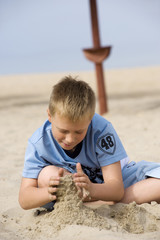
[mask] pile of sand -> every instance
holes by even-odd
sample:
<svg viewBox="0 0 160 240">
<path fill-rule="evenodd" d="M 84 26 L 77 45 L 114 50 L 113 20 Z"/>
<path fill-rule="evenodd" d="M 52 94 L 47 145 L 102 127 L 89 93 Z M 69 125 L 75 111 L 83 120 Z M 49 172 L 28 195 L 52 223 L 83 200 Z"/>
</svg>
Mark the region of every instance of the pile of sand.
<svg viewBox="0 0 160 240">
<path fill-rule="evenodd" d="M 46 210 L 39 210 L 39 208 L 37 212 L 38 214 L 37 218 L 35 215 L 35 219 L 39 219 L 38 224 L 39 225 L 34 228 L 34 232 L 41 233 L 46 231 L 46 225 L 47 227 L 47 237 L 52 237 L 53 233 L 57 235 L 58 232 L 63 229 L 68 225 L 81 225 L 91 227 L 95 227 L 101 230 L 102 229 L 107 229 L 107 230 L 111 228 L 111 226 L 108 222 L 107 218 L 104 217 L 97 213 L 96 210 L 87 207 L 83 205 L 82 200 L 79 198 L 77 190 L 73 181 L 72 176 L 67 175 L 67 176 L 61 178 L 61 180 L 60 184 L 58 188 L 57 196 L 57 200 L 54 206 L 54 210 L 51 212 L 46 212 Z"/>
<path fill-rule="evenodd" d="M 115 229 L 115 225 L 117 230 L 120 226 L 124 230 L 130 233 L 139 233 L 150 232 L 158 230 L 157 222 L 159 224 L 160 216 L 156 216 L 149 214 L 143 206 L 139 206 L 134 202 L 128 205 L 122 204 L 111 206 L 107 206 L 104 214 L 104 208 L 95 209 L 95 210 L 85 206 L 83 204 L 77 193 L 77 190 L 71 176 L 66 176 L 61 179 L 60 187 L 59 185 L 57 196 L 58 200 L 56 203 L 53 211 L 44 218 L 45 223 L 48 219 L 51 223 L 53 219 L 53 225 L 54 229 L 59 230 L 63 229 L 66 225 L 70 225 L 74 224 L 79 225 L 83 225 L 91 227 L 96 227 L 100 229 L 100 230 L 105 229 Z M 156 203 L 152 203 L 152 205 L 156 205 Z M 114 221 L 110 221 L 111 218 Z"/>
<path fill-rule="evenodd" d="M 101 230 L 103 229 L 112 230 L 119 230 L 124 232 L 135 233 L 140 233 L 157 231 L 160 219 L 160 215 L 157 217 L 147 212 L 143 206 L 143 205 L 139 206 L 135 203 L 128 204 L 119 204 L 112 206 L 106 206 L 105 210 L 104 212 L 104 207 L 94 209 L 84 206 L 81 200 L 78 195 L 77 190 L 71 176 L 66 176 L 61 179 L 60 187 L 59 185 L 57 196 L 58 200 L 55 204 L 54 210 L 50 213 L 45 215 L 41 224 L 40 228 L 43 228 L 44 224 L 48 223 L 53 227 L 52 230 L 56 232 L 66 227 L 66 225 L 82 225 L 90 227 L 95 227 Z M 151 205 L 157 205 L 155 203 Z"/>
<path fill-rule="evenodd" d="M 138 205 L 134 202 L 130 204 L 118 204 L 110 206 L 108 205 L 101 206 L 94 209 L 84 206 L 81 200 L 78 195 L 77 190 L 71 176 L 64 176 L 61 180 L 60 184 L 58 188 L 57 197 L 57 201 L 54 206 L 54 210 L 52 212 L 48 212 L 44 209 L 32 210 L 30 216 L 29 221 L 25 229 L 22 228 L 18 230 L 21 232 L 21 236 L 25 239 L 25 235 L 31 239 L 35 239 L 35 235 L 37 239 L 43 239 L 44 237 L 47 239 L 51 239 L 53 236 L 57 238 L 66 227 L 71 226 L 88 227 L 92 229 L 97 229 L 97 231 L 103 231 L 103 230 L 111 232 L 136 234 L 151 233 L 160 230 L 160 208 L 158 204 L 154 201 L 151 205 L 147 204 Z M 152 208 L 157 208 L 157 215 L 152 213 L 147 210 L 146 205 Z M 22 222 L 27 220 L 27 216 L 25 220 L 21 215 L 19 222 L 23 223 Z M 16 222 L 17 221 L 13 216 L 10 220 L 13 222 L 13 218 Z"/>
<path fill-rule="evenodd" d="M 81 200 L 78 195 L 77 190 L 71 176 L 66 176 L 61 179 L 60 187 L 59 185 L 57 196 L 58 200 L 55 205 L 54 210 L 45 217 L 50 220 L 49 221 L 53 220 L 53 227 L 57 230 L 64 228 L 66 225 L 70 225 L 74 224 L 79 225 L 83 225 L 91 227 L 96 227 L 100 229 L 110 229 L 110 225 L 107 223 L 107 219 L 104 218 L 98 214 L 93 210 L 83 205 L 82 201 Z"/>
</svg>

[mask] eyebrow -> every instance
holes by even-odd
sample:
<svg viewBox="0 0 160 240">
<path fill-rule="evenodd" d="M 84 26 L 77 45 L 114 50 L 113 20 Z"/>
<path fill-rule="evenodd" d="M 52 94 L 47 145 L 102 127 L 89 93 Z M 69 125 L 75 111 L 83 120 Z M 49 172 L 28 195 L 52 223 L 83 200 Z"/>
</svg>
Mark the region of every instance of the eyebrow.
<svg viewBox="0 0 160 240">
<path fill-rule="evenodd" d="M 70 130 L 59 128 L 59 127 L 55 125 L 56 128 L 62 131 L 68 131 Z M 74 132 L 77 132 L 84 131 L 85 129 L 86 128 L 82 129 L 79 129 Z"/>
</svg>

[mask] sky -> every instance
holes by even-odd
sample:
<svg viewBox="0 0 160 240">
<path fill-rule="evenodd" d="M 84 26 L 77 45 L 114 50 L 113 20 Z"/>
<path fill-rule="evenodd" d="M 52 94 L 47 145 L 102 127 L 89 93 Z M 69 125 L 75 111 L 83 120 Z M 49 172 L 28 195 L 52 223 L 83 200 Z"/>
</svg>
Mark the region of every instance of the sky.
<svg viewBox="0 0 160 240">
<path fill-rule="evenodd" d="M 46 73 L 80 71 L 89 71 L 94 69 L 94 64 L 85 58 L 82 49 L 85 48 L 93 48 L 91 26 L 89 0 L 0 0 L 0 75 L 34 73 Z M 112 46 L 110 55 L 103 63 L 105 69 L 111 69 L 150 66 L 160 65 L 160 0 L 97 0 L 97 6 L 100 32 L 101 46 Z"/>
</svg>

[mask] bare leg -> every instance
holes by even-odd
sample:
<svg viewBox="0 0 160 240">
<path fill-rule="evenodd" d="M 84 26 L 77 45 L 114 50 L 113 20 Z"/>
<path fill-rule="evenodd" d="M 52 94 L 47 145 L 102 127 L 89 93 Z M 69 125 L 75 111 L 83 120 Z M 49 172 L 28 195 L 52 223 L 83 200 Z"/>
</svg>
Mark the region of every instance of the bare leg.
<svg viewBox="0 0 160 240">
<path fill-rule="evenodd" d="M 154 178 L 148 178 L 146 179 L 136 183 L 133 185 L 125 189 L 125 191 L 123 199 L 120 201 L 123 203 L 129 203 L 134 201 L 138 204 L 146 203 L 150 203 L 151 201 L 155 201 L 159 203 L 160 203 L 160 179 Z"/>
</svg>

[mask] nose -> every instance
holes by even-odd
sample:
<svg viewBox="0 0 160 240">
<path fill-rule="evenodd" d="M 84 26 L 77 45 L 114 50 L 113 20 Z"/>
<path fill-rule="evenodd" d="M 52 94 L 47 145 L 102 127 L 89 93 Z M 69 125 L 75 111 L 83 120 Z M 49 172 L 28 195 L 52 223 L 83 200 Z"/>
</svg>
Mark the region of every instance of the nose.
<svg viewBox="0 0 160 240">
<path fill-rule="evenodd" d="M 70 133 L 71 134 L 67 134 L 65 139 L 67 144 L 69 144 L 74 143 L 75 139 L 75 135 Z"/>
</svg>

